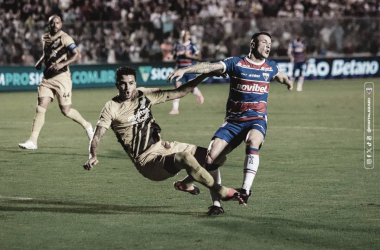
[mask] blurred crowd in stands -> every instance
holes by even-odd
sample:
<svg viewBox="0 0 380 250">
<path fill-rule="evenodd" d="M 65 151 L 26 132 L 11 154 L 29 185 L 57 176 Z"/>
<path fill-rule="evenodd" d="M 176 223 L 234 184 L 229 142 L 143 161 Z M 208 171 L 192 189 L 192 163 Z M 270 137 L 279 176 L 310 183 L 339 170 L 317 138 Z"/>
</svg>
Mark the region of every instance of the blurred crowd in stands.
<svg viewBox="0 0 380 250">
<path fill-rule="evenodd" d="M 285 57 L 289 42 L 299 36 L 304 38 L 309 56 L 375 55 L 379 52 L 380 30 L 379 0 L 138 0 L 0 0 L 0 65 L 34 64 L 42 55 L 41 35 L 48 31 L 47 18 L 54 14 L 59 15 L 63 21 L 63 30 L 73 38 L 82 53 L 82 63 L 88 64 L 99 63 L 171 61 L 173 45 L 182 29 L 190 29 L 192 41 L 196 43 L 200 49 L 204 60 L 218 60 L 230 56 L 247 55 L 251 35 L 258 31 L 267 31 L 272 34 L 272 57 Z"/>
</svg>

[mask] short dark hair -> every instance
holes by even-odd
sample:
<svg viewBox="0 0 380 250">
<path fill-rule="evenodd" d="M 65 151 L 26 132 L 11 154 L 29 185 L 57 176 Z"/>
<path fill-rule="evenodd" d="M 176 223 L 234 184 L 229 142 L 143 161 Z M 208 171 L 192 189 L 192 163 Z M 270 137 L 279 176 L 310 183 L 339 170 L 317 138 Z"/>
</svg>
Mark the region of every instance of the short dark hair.
<svg viewBox="0 0 380 250">
<path fill-rule="evenodd" d="M 121 67 L 116 70 L 116 83 L 117 83 L 121 80 L 123 75 L 134 75 L 134 76 L 136 80 L 136 70 L 130 67 Z"/>
<path fill-rule="evenodd" d="M 265 35 L 269 37 L 270 39 L 271 37 L 271 35 L 269 33 L 265 32 L 260 32 L 253 34 L 251 38 L 251 42 L 253 39 L 256 44 L 258 41 L 258 37 L 261 35 Z"/>
</svg>

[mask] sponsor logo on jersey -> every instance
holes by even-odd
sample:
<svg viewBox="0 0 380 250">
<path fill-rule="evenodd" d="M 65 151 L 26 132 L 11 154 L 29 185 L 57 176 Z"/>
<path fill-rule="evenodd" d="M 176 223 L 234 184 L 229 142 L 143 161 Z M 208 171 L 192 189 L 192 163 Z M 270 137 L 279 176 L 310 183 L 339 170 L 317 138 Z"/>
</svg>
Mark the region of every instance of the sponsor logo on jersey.
<svg viewBox="0 0 380 250">
<path fill-rule="evenodd" d="M 249 77 L 260 78 L 260 75 L 256 74 L 250 74 L 248 75 Z"/>
<path fill-rule="evenodd" d="M 52 49 L 53 48 L 59 47 L 58 46 L 60 42 L 60 39 L 58 39 L 54 41 L 52 45 Z"/>
<path fill-rule="evenodd" d="M 270 67 L 261 67 L 260 70 L 268 71 L 272 71 L 272 68 Z"/>
<path fill-rule="evenodd" d="M 138 113 L 134 115 L 127 118 L 127 122 L 132 122 L 132 124 L 140 123 L 148 119 L 150 115 L 150 109 L 148 108 L 144 108 L 146 109 L 140 109 L 140 110 L 136 112 Z"/>
<path fill-rule="evenodd" d="M 372 90 L 372 88 L 366 88 L 367 93 L 370 94 L 371 94 Z"/>
<path fill-rule="evenodd" d="M 264 93 L 268 91 L 267 90 L 268 86 L 262 87 L 261 87 L 257 84 L 250 85 L 246 84 L 237 84 L 237 90 L 240 90 L 254 92 Z"/>
<path fill-rule="evenodd" d="M 265 81 L 267 81 L 269 77 L 269 73 L 262 73 L 263 77 L 264 77 Z"/>
</svg>

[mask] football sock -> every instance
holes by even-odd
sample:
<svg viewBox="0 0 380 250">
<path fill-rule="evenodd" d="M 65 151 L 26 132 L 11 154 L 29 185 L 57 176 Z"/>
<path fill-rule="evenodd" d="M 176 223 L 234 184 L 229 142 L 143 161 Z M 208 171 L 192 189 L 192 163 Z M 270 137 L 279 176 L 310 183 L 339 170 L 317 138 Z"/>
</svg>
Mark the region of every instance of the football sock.
<svg viewBox="0 0 380 250">
<path fill-rule="evenodd" d="M 246 154 L 244 168 L 244 178 L 242 188 L 248 191 L 250 190 L 257 171 L 258 170 L 259 162 L 259 150 L 255 148 L 251 148 L 247 147 L 246 150 Z"/>
<path fill-rule="evenodd" d="M 210 190 L 210 195 L 214 206 L 216 206 L 221 207 L 220 198 L 218 194 L 212 190 Z M 218 169 L 211 171 L 209 171 L 210 174 L 214 179 L 217 184 L 221 186 L 221 177 L 219 167 Z"/>
<path fill-rule="evenodd" d="M 87 129 L 92 125 L 86 121 L 80 114 L 78 111 L 72 108 L 70 108 L 70 110 L 67 114 L 66 116 L 70 118 L 74 121 L 81 125 L 84 129 Z"/>
<path fill-rule="evenodd" d="M 44 124 L 45 118 L 46 109 L 42 107 L 37 105 L 36 112 L 33 122 L 31 135 L 29 140 L 37 144 L 37 139 L 38 141 L 39 134 Z"/>
<path fill-rule="evenodd" d="M 297 89 L 302 89 L 302 87 L 304 80 L 304 76 L 300 76 L 297 84 Z"/>
<path fill-rule="evenodd" d="M 175 155 L 175 166 L 180 169 L 185 169 L 190 176 L 196 181 L 207 187 L 211 190 L 215 191 L 219 196 L 223 197 L 227 196 L 228 192 L 228 188 L 219 185 L 209 173 L 205 168 L 201 167 L 195 157 L 188 153 L 184 152 L 180 152 Z"/>
<path fill-rule="evenodd" d="M 178 110 L 179 108 L 179 103 L 180 99 L 174 99 L 173 102 L 173 110 Z"/>
<path fill-rule="evenodd" d="M 196 87 L 191 91 L 192 93 L 193 94 L 197 96 L 199 96 L 201 94 L 200 90 Z"/>
</svg>

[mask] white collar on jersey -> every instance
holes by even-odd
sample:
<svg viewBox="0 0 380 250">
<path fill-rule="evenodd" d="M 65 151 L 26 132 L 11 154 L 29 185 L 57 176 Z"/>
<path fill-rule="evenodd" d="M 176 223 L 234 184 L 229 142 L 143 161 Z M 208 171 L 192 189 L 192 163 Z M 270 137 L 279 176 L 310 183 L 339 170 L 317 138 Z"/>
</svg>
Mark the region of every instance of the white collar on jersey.
<svg viewBox="0 0 380 250">
<path fill-rule="evenodd" d="M 250 55 L 246 56 L 246 59 L 251 63 L 255 65 L 262 65 L 265 61 L 265 59 L 263 59 L 263 60 L 259 62 L 255 62 L 250 59 L 249 56 Z"/>
</svg>

